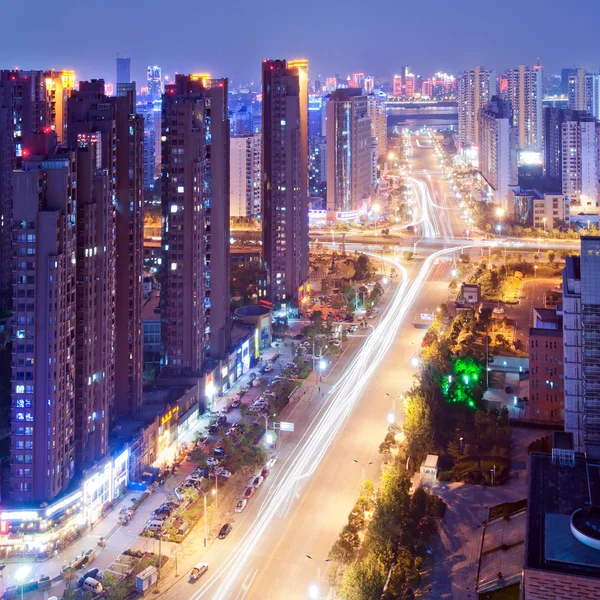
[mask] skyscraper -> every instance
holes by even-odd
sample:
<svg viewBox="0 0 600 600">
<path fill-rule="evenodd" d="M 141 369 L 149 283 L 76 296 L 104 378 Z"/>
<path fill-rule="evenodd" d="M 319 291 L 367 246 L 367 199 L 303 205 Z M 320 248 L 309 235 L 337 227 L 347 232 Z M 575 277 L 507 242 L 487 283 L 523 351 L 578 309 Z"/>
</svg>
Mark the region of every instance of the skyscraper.
<svg viewBox="0 0 600 600">
<path fill-rule="evenodd" d="M 122 84 L 131 83 L 131 59 L 124 57 L 116 57 L 116 81 L 117 85 Z"/>
<path fill-rule="evenodd" d="M 508 208 L 510 190 L 509 186 L 517 184 L 517 163 L 516 130 L 512 122 L 512 107 L 510 102 L 503 100 L 498 96 L 494 96 L 480 112 L 479 121 L 479 131 L 480 135 L 479 146 L 479 171 L 491 189 L 494 203 Z"/>
<path fill-rule="evenodd" d="M 402 96 L 403 92 L 402 87 L 402 76 L 400 75 L 395 75 L 393 76 L 392 85 L 392 95 L 396 97 Z"/>
<path fill-rule="evenodd" d="M 136 108 L 137 114 L 143 117 L 144 121 L 144 189 L 148 191 L 154 190 L 157 180 L 160 176 L 161 152 L 161 136 L 162 100 L 139 103 Z"/>
<path fill-rule="evenodd" d="M 261 175 L 262 162 L 261 155 L 261 134 L 252 134 L 242 136 L 230 137 L 230 173 L 231 177 L 230 190 L 230 213 L 232 217 L 250 217 L 259 215 L 261 211 L 262 180 Z"/>
<path fill-rule="evenodd" d="M 512 103 L 513 111 L 513 121 L 518 131 L 518 148 L 537 151 L 542 151 L 542 136 L 543 124 L 542 101 L 543 97 L 542 84 L 542 68 L 538 65 L 531 67 L 521 65 L 516 69 L 507 71 L 508 86 L 505 97 Z"/>
<path fill-rule="evenodd" d="M 160 101 L 162 94 L 162 71 L 160 67 L 156 66 L 148 66 L 147 71 L 147 76 L 148 96 L 151 101 Z"/>
<path fill-rule="evenodd" d="M 458 78 L 458 141 L 461 146 L 476 146 L 479 142 L 479 112 L 484 107 L 495 92 L 495 74 L 490 71 L 478 66 L 472 70 L 463 72 Z"/>
<path fill-rule="evenodd" d="M 349 212 L 358 210 L 369 198 L 372 190 L 371 125 L 368 110 L 368 100 L 361 90 L 352 88 L 333 91 L 327 105 L 327 208 L 331 211 Z"/>
<path fill-rule="evenodd" d="M 211 80 L 209 75 L 177 75 L 175 84 L 167 85 L 163 97 L 162 146 L 163 275 L 161 294 L 161 331 L 166 367 L 173 374 L 198 375 L 202 370 L 204 361 L 210 358 L 221 358 L 229 346 L 230 325 L 229 296 L 229 177 L 229 133 L 227 80 Z"/>
<path fill-rule="evenodd" d="M 114 336 L 114 364 L 111 376 L 115 378 L 114 400 L 109 400 L 111 418 L 120 415 L 132 415 L 141 408 L 142 396 L 142 355 L 143 341 L 142 322 L 143 284 L 142 280 L 143 256 L 143 137 L 144 120 L 142 116 L 135 115 L 135 93 L 132 89 L 126 95 L 112 98 L 105 96 L 104 80 L 93 80 L 89 82 L 81 82 L 79 90 L 73 94 L 69 102 L 69 146 L 74 147 L 88 144 L 87 140 L 91 136 L 99 139 L 100 149 L 96 168 L 108 170 L 111 204 L 114 215 L 114 264 L 111 268 L 115 273 L 111 292 L 114 303 L 114 325 L 116 330 Z M 107 274 L 106 281 L 110 280 L 111 275 Z"/>
<path fill-rule="evenodd" d="M 14 203 L 11 223 L 14 239 L 12 246 L 14 315 L 13 350 L 12 359 L 10 494 L 13 501 L 39 503 L 53 498 L 66 489 L 75 472 L 76 314 L 76 213 L 77 196 L 75 152 L 57 152 L 55 133 L 27 136 L 28 152 L 21 165 L 13 174 Z"/>
<path fill-rule="evenodd" d="M 308 277 L 308 218 L 307 211 L 308 189 L 308 63 L 304 60 L 264 60 L 262 66 L 263 125 L 263 258 L 266 266 L 268 279 L 268 296 L 276 303 L 289 303 L 303 295 Z"/>
<path fill-rule="evenodd" d="M 387 116 L 384 98 L 372 94 L 367 97 L 368 107 L 368 114 L 371 121 L 371 127 L 372 137 L 376 146 L 376 158 L 385 157 L 387 150 Z"/>
<path fill-rule="evenodd" d="M 588 73 L 583 69 L 577 69 L 568 79 L 568 108 L 574 110 L 584 111 L 593 116 L 597 119 L 600 118 L 600 75 L 596 73 Z"/>
<path fill-rule="evenodd" d="M 587 453 L 590 458 L 600 459 L 600 282 L 598 275 L 600 268 L 600 237 L 581 237 L 581 256 L 568 257 L 563 272 L 563 330 L 564 352 L 565 430 L 573 432 L 575 451 Z"/>
</svg>

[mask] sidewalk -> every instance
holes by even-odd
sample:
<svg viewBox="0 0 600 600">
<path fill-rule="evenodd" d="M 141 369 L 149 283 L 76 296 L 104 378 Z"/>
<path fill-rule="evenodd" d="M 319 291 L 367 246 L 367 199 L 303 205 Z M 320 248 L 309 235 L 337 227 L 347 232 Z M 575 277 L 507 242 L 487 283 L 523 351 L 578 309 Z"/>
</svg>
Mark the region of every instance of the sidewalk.
<svg viewBox="0 0 600 600">
<path fill-rule="evenodd" d="M 143 493 L 139 491 L 129 491 L 93 528 L 88 530 L 84 535 L 56 556 L 45 561 L 33 562 L 25 558 L 7 562 L 3 572 L 4 588 L 18 584 L 15 575 L 16 571 L 25 564 L 32 568 L 27 581 L 36 581 L 43 576 L 48 576 L 53 580 L 60 577 L 62 568 L 74 562 L 90 549 L 96 549 L 96 557 L 92 562 L 78 572 L 78 576 L 90 568 L 105 569 L 127 548 L 140 549 L 158 553 L 158 541 L 139 536 L 152 512 L 159 507 L 185 477 L 194 470 L 195 465 L 183 461 L 175 474 L 169 477 L 159 492 L 152 493 L 139 508 L 128 525 L 122 526 L 119 521 L 119 511 L 122 506 L 129 506 L 134 498 L 138 498 Z M 256 366 L 245 375 L 223 396 L 215 400 L 214 411 L 224 411 L 240 387 L 248 384 L 250 373 L 258 371 Z M 26 594 L 29 599 L 46 600 L 49 596 L 63 594 L 65 583 L 61 580 L 53 584 L 50 590 L 38 591 Z M 284 364 L 291 359 L 291 350 L 282 342 L 280 346 L 266 349 L 261 355 L 263 361 L 268 360 L 277 353 L 281 354 L 280 363 Z M 186 433 L 181 441 L 191 441 L 198 431 L 204 431 L 210 417 L 203 417 L 198 422 L 197 428 Z M 228 485 L 219 501 L 220 506 L 229 505 L 228 491 L 234 489 L 234 485 Z M 182 545 L 162 542 L 162 555 L 169 556 L 173 546 L 177 548 Z M 106 545 L 103 549 L 98 544 L 99 538 L 104 538 Z M 257 393 L 248 395 L 258 395 L 261 388 L 250 388 Z M 236 490 L 235 498 L 240 494 Z M 276 376 L 274 371 L 271 376 Z"/>
</svg>

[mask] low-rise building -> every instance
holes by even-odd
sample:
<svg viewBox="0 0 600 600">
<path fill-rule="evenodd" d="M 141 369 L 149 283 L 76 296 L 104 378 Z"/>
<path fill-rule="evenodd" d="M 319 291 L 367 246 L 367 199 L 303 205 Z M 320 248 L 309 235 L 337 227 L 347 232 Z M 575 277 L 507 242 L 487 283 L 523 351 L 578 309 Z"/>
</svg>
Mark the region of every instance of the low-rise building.
<svg viewBox="0 0 600 600">
<path fill-rule="evenodd" d="M 523 600 L 545 600 L 557 598 L 564 600 L 597 600 L 600 596 L 600 518 L 596 507 L 600 506 L 600 466 L 583 458 L 576 457 L 573 449 L 571 433 L 555 432 L 552 454 L 532 453 L 530 457 L 528 506 L 525 555 L 521 592 Z M 565 435 L 571 438 L 570 448 L 562 442 Z"/>
</svg>

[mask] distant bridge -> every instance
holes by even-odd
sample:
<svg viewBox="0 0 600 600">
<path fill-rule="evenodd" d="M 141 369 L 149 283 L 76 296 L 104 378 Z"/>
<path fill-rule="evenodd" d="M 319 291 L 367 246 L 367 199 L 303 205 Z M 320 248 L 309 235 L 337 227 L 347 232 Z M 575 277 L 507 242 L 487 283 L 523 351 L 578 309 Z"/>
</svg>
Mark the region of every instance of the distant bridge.
<svg viewBox="0 0 600 600">
<path fill-rule="evenodd" d="M 385 104 L 387 109 L 410 109 L 433 108 L 440 108 L 444 107 L 457 109 L 458 105 L 458 101 L 448 100 L 441 101 L 429 100 L 402 100 L 388 99 Z"/>
</svg>

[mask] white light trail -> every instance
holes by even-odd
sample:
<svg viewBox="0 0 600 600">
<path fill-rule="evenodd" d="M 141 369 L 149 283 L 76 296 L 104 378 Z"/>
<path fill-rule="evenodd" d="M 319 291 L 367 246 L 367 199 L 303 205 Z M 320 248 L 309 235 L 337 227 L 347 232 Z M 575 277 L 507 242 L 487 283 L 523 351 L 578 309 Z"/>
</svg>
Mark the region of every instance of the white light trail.
<svg viewBox="0 0 600 600">
<path fill-rule="evenodd" d="M 235 548 L 214 573 L 191 598 L 201 598 L 217 585 L 210 597 L 216 600 L 225 600 L 235 591 L 238 578 L 274 517 L 287 506 L 300 481 L 312 475 L 350 412 L 356 403 L 369 379 L 380 364 L 393 342 L 399 327 L 420 290 L 436 258 L 444 254 L 460 251 L 459 247 L 434 252 L 424 262 L 413 282 L 409 286 L 406 269 L 401 264 L 395 264 L 403 278 L 378 325 L 367 339 L 334 386 L 330 389 L 327 402 L 321 415 L 315 417 L 295 449 L 288 468 L 269 497 L 264 501 L 257 516 Z"/>
</svg>

